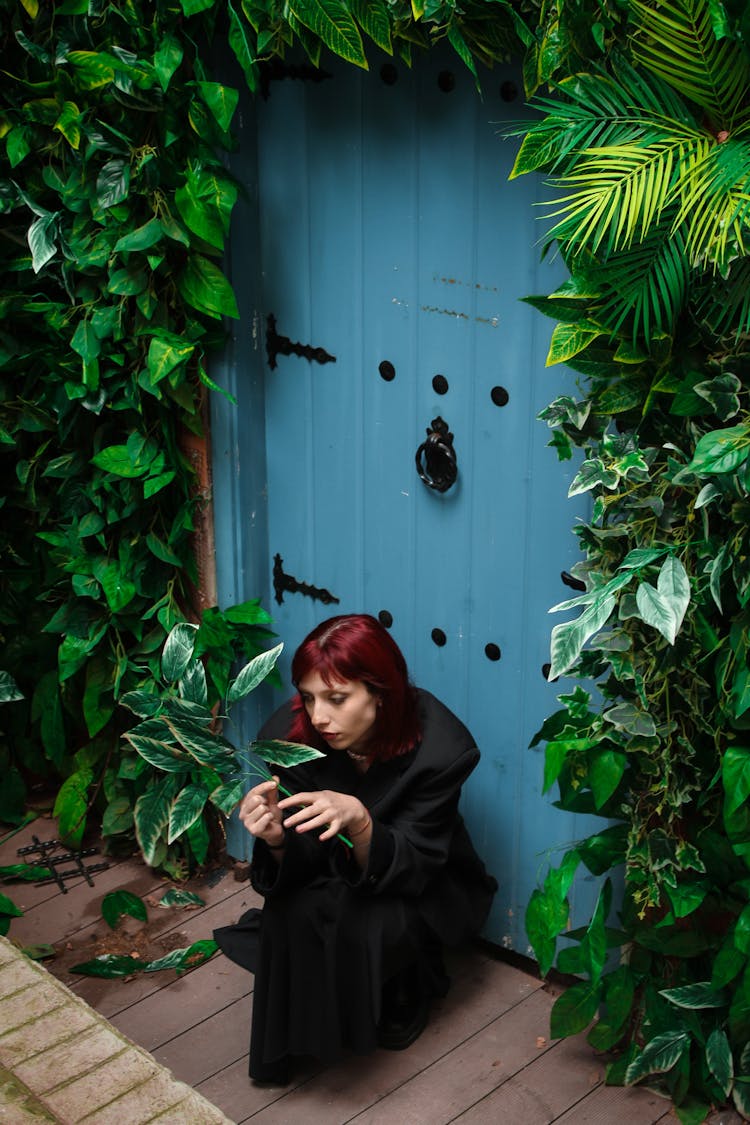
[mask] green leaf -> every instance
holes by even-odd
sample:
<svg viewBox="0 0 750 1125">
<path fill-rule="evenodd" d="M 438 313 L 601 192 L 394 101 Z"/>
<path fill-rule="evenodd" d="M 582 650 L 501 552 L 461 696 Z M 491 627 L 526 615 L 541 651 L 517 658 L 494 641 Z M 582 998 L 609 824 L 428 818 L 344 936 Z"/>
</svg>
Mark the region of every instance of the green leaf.
<svg viewBox="0 0 750 1125">
<path fill-rule="evenodd" d="M 98 205 L 104 210 L 112 207 L 126 199 L 128 195 L 130 182 L 130 168 L 128 163 L 121 158 L 113 158 L 103 166 L 97 178 L 96 188 Z"/>
<path fill-rule="evenodd" d="M 147 363 L 152 386 L 156 385 L 173 371 L 185 363 L 191 357 L 195 350 L 195 345 L 177 336 L 158 335 L 153 337 L 150 343 L 147 359 Z"/>
<path fill-rule="evenodd" d="M 627 758 L 624 753 L 607 748 L 591 753 L 590 760 L 589 779 L 597 810 L 601 809 L 606 803 L 615 791 L 620 783 L 627 764 Z"/>
<path fill-rule="evenodd" d="M 225 132 L 228 130 L 238 102 L 239 94 L 237 90 L 217 82 L 202 81 L 197 83 L 201 96 L 211 112 L 220 129 Z"/>
<path fill-rule="evenodd" d="M 25 697 L 18 687 L 14 679 L 8 672 L 0 671 L 0 703 L 5 703 L 19 700 Z"/>
<path fill-rule="evenodd" d="M 690 1038 L 686 1031 L 671 1030 L 660 1035 L 649 1041 L 638 1056 L 627 1068 L 625 1081 L 627 1085 L 631 1085 L 644 1077 L 657 1073 L 663 1073 L 671 1070 L 690 1046 Z"/>
<path fill-rule="evenodd" d="M 211 317 L 218 319 L 224 315 L 235 318 L 239 317 L 235 296 L 229 283 L 217 266 L 207 258 L 199 254 L 193 254 L 184 270 L 177 276 L 177 286 L 181 295 L 190 306 Z"/>
<path fill-rule="evenodd" d="M 124 478 L 135 478 L 143 475 L 149 470 L 147 465 L 134 463 L 126 445 L 113 445 L 102 450 L 91 459 L 92 463 L 103 470 Z"/>
<path fill-rule="evenodd" d="M 235 748 L 220 734 L 206 730 L 187 719 L 173 719 L 170 724 L 172 732 L 184 749 L 201 765 L 216 769 L 222 772 L 235 767 Z"/>
<path fill-rule="evenodd" d="M 326 756 L 324 753 L 312 747 L 283 740 L 259 740 L 251 742 L 250 750 L 267 763 L 288 768 Z"/>
<path fill-rule="evenodd" d="M 109 954 L 102 954 L 94 959 L 71 967 L 70 972 L 83 975 L 109 979 L 116 979 L 125 977 L 141 971 L 144 967 L 142 962 L 134 957 Z"/>
<path fill-rule="evenodd" d="M 722 778 L 724 790 L 724 807 L 726 817 L 742 806 L 750 795 L 750 749 L 741 746 L 729 744 L 722 757 Z"/>
<path fill-rule="evenodd" d="M 185 948 L 174 950 L 163 957 L 145 964 L 143 967 L 145 972 L 153 972 L 165 969 L 175 969 L 178 975 L 197 967 L 211 958 L 218 949 L 217 943 L 211 939 L 202 939 Z"/>
<path fill-rule="evenodd" d="M 550 1018 L 550 1037 L 557 1039 L 574 1035 L 584 1030 L 595 1016 L 599 1005 L 601 989 L 598 985 L 582 982 L 566 989 L 556 1000 L 552 1008 Z"/>
<path fill-rule="evenodd" d="M 714 431 L 703 436 L 698 442 L 692 460 L 681 473 L 694 473 L 699 475 L 720 474 L 734 472 L 744 463 L 750 453 L 750 429 L 743 424 L 731 428 Z"/>
<path fill-rule="evenodd" d="M 200 817 L 208 797 L 208 791 L 201 785 L 187 785 L 177 796 L 170 810 L 168 826 L 167 844 L 171 844 Z"/>
<path fill-rule="evenodd" d="M 368 65 L 359 31 L 345 3 L 341 0 L 290 0 L 288 7 L 298 21 L 316 34 L 331 51 L 345 60 L 366 69 Z"/>
<path fill-rule="evenodd" d="M 93 770 L 89 767 L 83 767 L 72 774 L 64 781 L 58 792 L 53 811 L 53 815 L 58 818 L 59 832 L 61 838 L 72 847 L 80 846 L 85 831 L 88 808 L 88 792 L 94 777 Z"/>
<path fill-rule="evenodd" d="M 685 612 L 690 602 L 690 582 L 683 565 L 675 556 L 669 555 L 664 562 L 660 571 L 656 589 L 643 581 L 636 591 L 636 602 L 641 618 L 648 624 L 658 629 L 668 642 L 673 645 L 682 623 Z"/>
<path fill-rule="evenodd" d="M 145 690 L 135 690 L 126 693 L 119 698 L 119 703 L 127 708 L 140 717 L 150 718 L 159 713 L 161 709 L 161 700 L 157 695 Z"/>
<path fill-rule="evenodd" d="M 4 882 L 16 881 L 27 882 L 33 882 L 49 878 L 52 873 L 50 868 L 36 864 L 10 864 L 12 865 L 0 866 L 0 879 Z"/>
<path fill-rule="evenodd" d="M 166 640 L 162 655 L 161 666 L 162 676 L 167 683 L 173 683 L 180 679 L 192 659 L 198 626 L 187 622 L 179 622 L 170 632 Z"/>
<path fill-rule="evenodd" d="M 114 78 L 114 69 L 112 57 L 105 53 L 78 50 L 68 52 L 67 61 L 74 69 L 76 86 L 82 90 L 92 90 L 111 83 Z"/>
<path fill-rule="evenodd" d="M 123 737 L 138 753 L 141 757 L 151 765 L 160 770 L 171 773 L 180 773 L 190 768 L 191 763 L 178 749 L 162 741 L 143 735 L 127 732 Z"/>
<path fill-rule="evenodd" d="M 241 779 L 224 783 L 213 790 L 210 794 L 210 800 L 225 816 L 229 816 L 234 808 L 244 796 L 245 788 L 245 782 Z"/>
<path fill-rule="evenodd" d="M 53 258 L 57 249 L 56 241 L 57 225 L 56 215 L 45 215 L 36 219 L 27 232 L 27 239 L 32 256 L 32 267 L 35 273 L 39 272 L 47 262 Z"/>
<path fill-rule="evenodd" d="M 551 366 L 558 363 L 564 363 L 582 351 L 602 334 L 602 330 L 585 322 L 573 323 L 560 322 L 554 328 L 546 361 L 546 366 Z"/>
<path fill-rule="evenodd" d="M 229 230 L 230 216 L 237 198 L 237 186 L 227 175 L 215 169 L 196 168 L 186 171 L 185 183 L 175 191 L 174 198 L 178 210 L 187 227 L 218 250 L 223 249 L 225 237 Z"/>
<path fill-rule="evenodd" d="M 380 49 L 391 56 L 393 52 L 391 37 L 391 25 L 388 7 L 384 0 L 350 0 L 349 6 L 353 15 L 366 33 Z"/>
<path fill-rule="evenodd" d="M 248 36 L 246 26 L 232 4 L 231 0 L 227 0 L 227 9 L 229 17 L 229 33 L 228 37 L 230 46 L 244 73 L 249 90 L 254 93 L 257 87 L 257 77 L 256 60 Z"/>
<path fill-rule="evenodd" d="M 261 653 L 244 666 L 233 681 L 229 685 L 227 693 L 227 704 L 230 705 L 244 698 L 260 684 L 268 675 L 274 667 L 283 648 L 283 642 L 266 652 Z"/>
<path fill-rule="evenodd" d="M 114 252 L 137 251 L 144 251 L 151 248 L 161 240 L 164 234 L 162 225 L 158 218 L 154 217 L 142 226 L 120 237 L 114 247 Z"/>
<path fill-rule="evenodd" d="M 182 61 L 184 52 L 182 44 L 176 36 L 170 33 L 166 33 L 161 37 L 158 51 L 154 55 L 154 68 L 162 90 L 166 93 L 172 78 Z"/>
<path fill-rule="evenodd" d="M 136 803 L 134 813 L 136 836 L 146 864 L 154 866 L 157 855 L 157 849 L 168 823 L 172 796 L 170 778 L 166 778 L 154 784 L 139 797 Z"/>
<path fill-rule="evenodd" d="M 208 694 L 206 676 L 204 667 L 200 660 L 193 659 L 186 670 L 179 682 L 179 690 L 181 698 L 206 706 L 208 702 Z"/>
<path fill-rule="evenodd" d="M 102 916 L 111 929 L 115 929 L 119 920 L 122 916 L 127 915 L 144 922 L 148 919 L 146 905 L 140 897 L 126 890 L 120 890 L 106 894 L 102 902 L 101 909 Z"/>
<path fill-rule="evenodd" d="M 708 1009 L 725 1007 L 727 1003 L 727 995 L 724 991 L 716 990 L 710 981 L 705 981 L 670 989 L 660 990 L 659 994 L 676 1006 L 687 1009 Z"/>
<path fill-rule="evenodd" d="M 10 917 L 20 917 L 23 915 L 23 911 L 6 896 L 0 893 L 0 915 L 4 915 Z"/>
<path fill-rule="evenodd" d="M 711 1072 L 722 1090 L 725 1097 L 729 1096 L 733 1082 L 734 1072 L 731 1048 L 725 1032 L 716 1027 L 709 1036 L 706 1045 L 706 1061 Z"/>
<path fill-rule="evenodd" d="M 204 900 L 198 895 L 192 892 L 177 888 L 170 888 L 156 904 L 160 907 L 170 907 L 179 906 L 188 907 L 205 905 Z"/>
<path fill-rule="evenodd" d="M 576 663 L 586 642 L 600 630 L 608 621 L 616 604 L 613 596 L 609 595 L 591 605 L 574 621 L 555 626 L 551 635 L 551 665 L 547 680 L 551 681 L 564 674 Z"/>
</svg>

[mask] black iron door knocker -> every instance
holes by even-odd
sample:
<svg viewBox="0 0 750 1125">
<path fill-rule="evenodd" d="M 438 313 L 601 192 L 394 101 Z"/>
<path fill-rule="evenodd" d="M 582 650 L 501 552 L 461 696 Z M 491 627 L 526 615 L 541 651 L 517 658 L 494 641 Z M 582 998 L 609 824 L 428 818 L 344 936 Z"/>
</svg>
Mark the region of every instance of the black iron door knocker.
<svg viewBox="0 0 750 1125">
<path fill-rule="evenodd" d="M 430 427 L 426 430 L 427 438 L 418 448 L 415 458 L 416 467 L 421 480 L 430 488 L 442 493 L 447 492 L 455 482 L 457 477 L 457 464 L 456 455 L 453 445 L 453 435 L 449 430 L 448 424 L 439 416 L 432 420 Z"/>
</svg>

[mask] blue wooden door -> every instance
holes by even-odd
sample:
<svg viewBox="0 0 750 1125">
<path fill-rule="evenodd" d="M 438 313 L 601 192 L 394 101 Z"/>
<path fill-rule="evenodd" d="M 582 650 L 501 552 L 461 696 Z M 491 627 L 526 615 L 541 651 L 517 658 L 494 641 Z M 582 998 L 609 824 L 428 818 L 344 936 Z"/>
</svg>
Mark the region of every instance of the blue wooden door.
<svg viewBox="0 0 750 1125">
<path fill-rule="evenodd" d="M 240 403 L 233 423 L 221 406 L 214 421 L 220 588 L 223 602 L 260 593 L 259 578 L 287 653 L 281 665 L 287 686 L 289 658 L 302 637 L 321 619 L 337 612 L 370 612 L 388 624 L 406 656 L 416 683 L 434 692 L 468 724 L 484 754 L 466 788 L 462 807 L 477 846 L 501 885 L 485 934 L 493 942 L 528 953 L 523 923 L 525 904 L 551 852 L 577 832 L 575 822 L 541 797 L 542 757 L 528 741 L 555 704 L 561 686 L 547 683 L 543 669 L 549 654 L 549 606 L 566 595 L 559 576 L 576 560 L 575 507 L 566 497 L 571 472 L 559 465 L 536 414 L 558 393 L 575 391 L 572 374 L 544 368 L 550 328 L 520 297 L 553 290 L 560 270 L 540 262 L 534 202 L 541 186 L 529 177 L 507 182 L 516 146 L 498 136 L 504 123 L 524 115 L 519 75 L 509 66 L 486 77 L 482 99 L 457 61 L 433 54 L 410 69 L 393 62 L 366 75 L 334 64 L 324 81 L 274 80 L 243 135 L 244 169 L 253 202 L 233 242 L 231 269 L 244 309 L 225 374 Z M 437 417 L 452 433 L 458 478 L 445 493 L 432 489 L 419 478 L 415 457 Z M 265 552 L 252 575 L 246 567 Z"/>
</svg>

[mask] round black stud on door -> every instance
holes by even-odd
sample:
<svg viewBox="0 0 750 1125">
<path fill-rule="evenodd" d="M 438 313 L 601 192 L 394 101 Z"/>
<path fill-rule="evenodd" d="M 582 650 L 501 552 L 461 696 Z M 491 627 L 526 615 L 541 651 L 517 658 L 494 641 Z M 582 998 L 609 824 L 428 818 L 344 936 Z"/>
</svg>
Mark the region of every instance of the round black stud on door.
<svg viewBox="0 0 750 1125">
<path fill-rule="evenodd" d="M 378 614 L 378 621 L 386 628 L 390 628 L 393 623 L 393 616 L 388 610 L 381 610 Z"/>
<path fill-rule="evenodd" d="M 491 661 L 495 662 L 501 660 L 501 649 L 496 643 L 488 643 L 484 649 L 486 657 Z"/>
<path fill-rule="evenodd" d="M 507 391 L 504 387 L 498 385 L 493 387 L 490 393 L 491 399 L 494 404 L 499 407 L 504 407 L 509 402 L 509 395 Z"/>
<path fill-rule="evenodd" d="M 391 86 L 397 82 L 398 78 L 398 72 L 395 66 L 390 63 L 385 63 L 380 70 L 380 77 L 384 84 Z"/>
<path fill-rule="evenodd" d="M 438 76 L 437 83 L 440 90 L 445 93 L 451 93 L 455 87 L 456 81 L 453 72 L 448 70 L 442 70 Z"/>
<path fill-rule="evenodd" d="M 453 435 L 449 430 L 448 425 L 440 416 L 432 420 L 430 427 L 426 430 L 427 438 L 419 447 L 415 456 L 416 467 L 421 480 L 431 489 L 443 493 L 448 491 L 457 480 L 457 464 L 456 455 L 453 445 Z"/>
<path fill-rule="evenodd" d="M 449 388 L 449 384 L 447 378 L 441 374 L 436 374 L 432 380 L 432 387 L 436 394 L 442 395 L 446 394 Z"/>
<path fill-rule="evenodd" d="M 447 638 L 445 632 L 439 628 L 433 628 L 431 632 L 431 638 L 437 647 L 442 647 L 446 644 Z"/>
<path fill-rule="evenodd" d="M 395 377 L 396 372 L 393 364 L 387 360 L 383 360 L 379 365 L 379 372 L 384 381 L 392 381 Z"/>
</svg>

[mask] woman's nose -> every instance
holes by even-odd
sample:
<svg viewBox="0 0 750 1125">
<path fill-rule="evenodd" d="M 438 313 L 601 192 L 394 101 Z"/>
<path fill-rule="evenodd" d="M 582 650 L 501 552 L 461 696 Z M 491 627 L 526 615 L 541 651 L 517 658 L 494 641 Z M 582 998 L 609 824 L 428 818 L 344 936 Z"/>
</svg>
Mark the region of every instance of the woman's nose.
<svg viewBox="0 0 750 1125">
<path fill-rule="evenodd" d="M 326 726 L 327 714 L 323 701 L 314 701 L 312 709 L 311 720 L 313 726 L 317 728 Z"/>
</svg>

